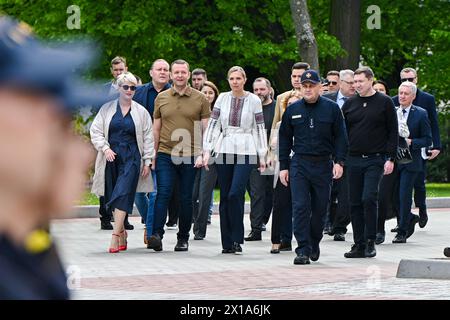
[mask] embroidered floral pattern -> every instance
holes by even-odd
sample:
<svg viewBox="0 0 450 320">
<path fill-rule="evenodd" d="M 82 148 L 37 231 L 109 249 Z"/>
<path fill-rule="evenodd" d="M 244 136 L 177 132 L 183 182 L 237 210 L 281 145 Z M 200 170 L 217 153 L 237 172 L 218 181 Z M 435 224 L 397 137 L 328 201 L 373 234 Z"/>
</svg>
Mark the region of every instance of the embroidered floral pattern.
<svg viewBox="0 0 450 320">
<path fill-rule="evenodd" d="M 230 110 L 229 119 L 229 126 L 237 127 L 241 127 L 241 123 L 242 111 L 244 102 L 244 98 L 240 98 L 232 97 Z"/>
</svg>

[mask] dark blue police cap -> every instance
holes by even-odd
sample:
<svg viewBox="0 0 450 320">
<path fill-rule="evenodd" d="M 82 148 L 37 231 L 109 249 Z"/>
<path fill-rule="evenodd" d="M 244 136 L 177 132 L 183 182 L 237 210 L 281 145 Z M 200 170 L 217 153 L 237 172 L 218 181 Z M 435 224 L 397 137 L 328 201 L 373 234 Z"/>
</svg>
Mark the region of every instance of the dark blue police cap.
<svg viewBox="0 0 450 320">
<path fill-rule="evenodd" d="M 99 105 L 106 101 L 100 85 L 94 84 L 89 84 L 81 79 L 77 74 L 85 70 L 93 61 L 96 55 L 92 45 L 87 42 L 79 42 L 72 44 L 53 46 L 45 45 L 34 37 L 29 26 L 23 22 L 19 22 L 7 16 L 0 16 L 0 86 L 14 87 L 26 90 L 35 90 L 45 92 L 60 100 L 66 111 L 73 111 L 84 105 Z"/>
<path fill-rule="evenodd" d="M 311 70 L 307 70 L 302 74 L 301 79 L 301 83 L 308 82 L 310 82 L 316 84 L 321 82 L 321 79 L 317 71 L 310 69 Z"/>
</svg>

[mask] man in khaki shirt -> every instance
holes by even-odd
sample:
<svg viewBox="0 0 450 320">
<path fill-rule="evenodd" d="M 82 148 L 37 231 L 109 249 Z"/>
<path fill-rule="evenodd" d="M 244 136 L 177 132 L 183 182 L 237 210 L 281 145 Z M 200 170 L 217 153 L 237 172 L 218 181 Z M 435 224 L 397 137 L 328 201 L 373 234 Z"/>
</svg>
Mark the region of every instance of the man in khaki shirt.
<svg viewBox="0 0 450 320">
<path fill-rule="evenodd" d="M 175 180 L 179 181 L 181 208 L 179 219 L 179 229 L 175 251 L 188 251 L 189 232 L 192 222 L 192 189 L 196 173 L 196 168 L 202 167 L 202 134 L 207 125 L 210 114 L 210 106 L 204 95 L 199 91 L 188 86 L 188 81 L 190 77 L 189 64 L 183 60 L 175 60 L 171 66 L 171 77 L 173 81 L 173 87 L 159 94 L 155 101 L 153 132 L 157 154 L 153 164 L 157 176 L 158 190 L 155 203 L 153 233 L 148 242 L 147 247 L 156 251 L 162 251 L 162 240 L 164 233 L 164 226 L 167 216 L 167 210 Z"/>
</svg>

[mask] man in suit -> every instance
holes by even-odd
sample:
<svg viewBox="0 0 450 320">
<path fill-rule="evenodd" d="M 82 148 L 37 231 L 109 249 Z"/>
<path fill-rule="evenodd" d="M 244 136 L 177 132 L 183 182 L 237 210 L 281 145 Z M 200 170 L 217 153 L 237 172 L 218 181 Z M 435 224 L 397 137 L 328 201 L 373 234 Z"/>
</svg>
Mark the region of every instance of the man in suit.
<svg viewBox="0 0 450 320">
<path fill-rule="evenodd" d="M 137 88 L 133 100 L 145 107 L 149 113 L 153 121 L 153 116 L 155 101 L 156 98 L 159 93 L 170 88 L 169 79 L 170 79 L 169 75 L 170 67 L 168 62 L 163 59 L 158 59 L 153 62 L 149 72 L 152 81 Z M 136 193 L 135 200 L 135 204 L 139 211 L 146 226 L 144 233 L 144 243 L 147 244 L 147 235 L 151 235 L 152 231 L 154 212 L 154 205 L 156 197 L 157 189 L 156 174 L 154 169 L 151 170 L 154 188 L 154 191 L 148 194 L 148 197 L 146 193 Z"/>
<path fill-rule="evenodd" d="M 423 171 L 423 162 L 421 156 L 421 148 L 430 146 L 432 139 L 430 124 L 427 113 L 424 109 L 414 105 L 412 103 L 416 96 L 417 88 L 414 83 L 407 81 L 401 84 L 399 88 L 399 97 L 400 109 L 396 112 L 400 123 L 405 120 L 409 130 L 409 136 L 405 139 L 407 144 L 410 149 L 413 161 L 407 164 L 398 164 L 399 184 L 399 223 L 398 232 L 392 243 L 406 243 L 406 239 L 414 233 L 415 224 L 419 221 L 419 217 L 411 213 L 412 197 L 413 188 L 418 174 Z"/>
<path fill-rule="evenodd" d="M 334 235 L 334 241 L 345 241 L 345 235 L 347 231 L 347 225 L 351 222 L 349 204 L 347 176 L 345 166 L 344 169 L 342 179 L 333 180 L 331 195 L 330 205 L 326 227 L 323 233 L 327 233 L 330 235 Z M 341 109 L 347 99 L 355 95 L 354 80 L 354 72 L 348 69 L 339 71 L 339 90 L 325 95 L 323 96 L 338 103 L 338 104 Z"/>
<path fill-rule="evenodd" d="M 430 152 L 431 154 L 428 160 L 432 160 L 438 156 L 440 152 L 441 146 L 437 114 L 434 96 L 428 93 L 418 89 L 415 99 L 412 103 L 416 106 L 418 106 L 426 110 L 430 123 L 432 135 L 432 146 Z M 426 161 L 423 159 L 423 169 L 417 176 L 414 186 L 414 198 L 415 206 L 419 208 L 419 225 L 422 229 L 427 224 L 428 218 L 426 207 L 426 192 L 425 185 L 426 165 Z M 402 82 L 408 81 L 412 82 L 417 86 L 418 79 L 416 70 L 412 68 L 404 68 L 400 73 L 400 77 Z M 395 105 L 399 106 L 399 97 L 395 96 L 393 99 Z"/>
<path fill-rule="evenodd" d="M 328 92 L 331 93 L 339 91 L 340 87 L 340 74 L 339 72 L 335 70 L 328 71 L 326 79 L 328 83 Z"/>
</svg>

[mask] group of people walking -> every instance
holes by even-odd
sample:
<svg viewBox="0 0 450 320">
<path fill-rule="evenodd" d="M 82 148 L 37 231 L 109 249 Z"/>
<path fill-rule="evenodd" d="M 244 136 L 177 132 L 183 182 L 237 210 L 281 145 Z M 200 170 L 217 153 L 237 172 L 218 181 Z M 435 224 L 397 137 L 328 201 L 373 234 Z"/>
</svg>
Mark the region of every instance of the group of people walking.
<svg viewBox="0 0 450 320">
<path fill-rule="evenodd" d="M 131 213 L 134 202 L 145 202 L 145 209 L 138 208 L 146 225 L 144 241 L 148 249 L 163 251 L 164 228 L 170 203 L 175 199 L 179 205 L 177 242 L 174 251 L 188 251 L 191 226 L 194 222 L 194 240 L 205 238 L 216 180 L 220 189 L 220 224 L 222 253 L 241 254 L 244 241 L 261 241 L 261 233 L 272 212 L 271 253 L 292 250 L 292 234 L 297 242 L 295 264 L 307 264 L 320 258 L 320 242 L 325 231 L 337 241 L 344 241 L 348 223 L 352 223 L 354 245 L 343 255 L 347 258 L 376 257 L 376 245 L 385 241 L 384 223 L 387 218 L 397 216 L 398 225 L 393 243 L 404 243 L 413 234 L 416 223 L 424 227 L 427 221 L 424 190 L 426 154 L 432 159 L 439 154 L 440 144 L 434 97 L 416 88 L 417 72 L 410 68 L 402 69 L 398 97 L 388 97 L 386 83 L 376 80 L 371 68 L 363 67 L 356 70 L 329 71 L 326 82 L 304 62 L 294 63 L 291 72 L 292 89 L 275 97 L 269 80 L 261 76 L 253 81 L 253 93 L 244 90 L 247 79 L 245 70 L 239 66 L 230 67 L 227 75 L 230 91 L 220 93 L 215 84 L 207 80 L 206 71 L 196 68 L 192 73 L 192 87 L 189 83 L 191 74 L 188 62 L 179 59 L 170 64 L 162 59 L 155 60 L 150 70 L 151 82 L 140 86 L 135 76 L 127 71 L 125 59 L 117 57 L 113 60 L 111 70 L 116 79 L 107 87 L 112 99 L 100 108 L 91 128 L 92 143 L 98 151 L 92 192 L 103 197 L 104 211 L 113 212 L 115 222 L 109 252 L 116 253 L 127 249 L 126 215 Z M 251 197 L 251 233 L 244 239 L 244 203 L 246 189 Z M 413 188 L 419 216 L 411 214 Z M 114 65 L 118 60 L 121 72 L 114 74 Z M 409 158 L 400 160 L 399 150 L 403 150 Z"/>
</svg>

